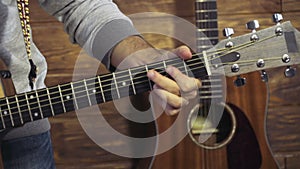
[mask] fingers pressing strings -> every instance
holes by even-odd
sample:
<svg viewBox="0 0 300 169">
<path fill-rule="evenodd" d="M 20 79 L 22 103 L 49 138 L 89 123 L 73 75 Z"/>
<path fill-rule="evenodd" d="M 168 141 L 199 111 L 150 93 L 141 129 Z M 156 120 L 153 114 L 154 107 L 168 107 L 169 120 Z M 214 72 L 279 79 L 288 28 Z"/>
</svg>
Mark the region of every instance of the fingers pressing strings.
<svg viewBox="0 0 300 169">
<path fill-rule="evenodd" d="M 176 68 L 172 66 L 168 66 L 166 70 L 166 71 L 173 79 L 173 80 L 166 77 L 160 74 L 154 70 L 150 70 L 147 75 L 155 84 L 153 90 L 153 98 L 154 96 L 156 103 L 158 99 L 159 100 L 159 104 L 163 107 L 168 115 L 173 115 L 178 113 L 182 107 L 188 104 L 190 99 L 195 99 L 198 95 L 198 90 L 200 86 L 201 88 L 201 84 L 200 80 L 190 77 L 186 76 L 183 74 Z"/>
</svg>

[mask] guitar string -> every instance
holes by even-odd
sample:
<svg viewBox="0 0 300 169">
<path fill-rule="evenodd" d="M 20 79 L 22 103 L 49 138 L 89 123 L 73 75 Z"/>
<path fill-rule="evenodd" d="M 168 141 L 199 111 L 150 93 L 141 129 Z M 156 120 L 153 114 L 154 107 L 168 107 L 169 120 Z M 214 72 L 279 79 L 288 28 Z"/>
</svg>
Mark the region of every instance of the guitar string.
<svg viewBox="0 0 300 169">
<path fill-rule="evenodd" d="M 59 103 L 60 108 L 65 105 L 62 105 L 68 101 L 64 101 L 64 103 L 60 102 L 62 101 L 55 102 L 52 102 L 52 104 L 43 104 L 44 101 L 34 102 L 29 101 L 30 105 L 34 105 L 36 106 L 43 105 L 39 107 L 33 107 L 31 106 L 25 105 L 25 108 L 26 109 L 22 109 L 22 107 L 24 108 L 24 106 L 19 107 L 13 107 L 9 110 L 14 111 L 19 111 L 20 108 L 23 112 L 22 115 L 22 119 L 26 118 L 24 116 L 24 111 L 25 111 L 29 113 L 34 114 L 30 111 L 31 109 L 35 114 L 36 112 L 32 110 L 38 109 L 38 113 L 39 111 L 38 116 L 41 112 L 43 115 L 43 112 L 41 111 L 43 108 L 47 108 L 49 112 L 50 110 L 51 112 L 51 107 L 48 106 L 53 106 Z M 9 113 L 13 115 L 18 114 L 18 116 L 21 120 L 20 113 L 21 112 L 12 112 L 14 113 Z M 11 119 L 7 119 L 4 115 L 3 117 L 5 118 L 5 123 L 7 122 L 11 122 Z M 68 108 L 68 106 L 65 106 L 65 109 L 69 109 L 70 107 L 74 107 L 74 104 L 71 104 Z M 36 100 L 33 101 L 38 101 L 38 99 L 36 98 L 32 98 Z M 31 114 L 26 114 L 27 117 L 31 116 L 29 115 Z M 88 102 L 84 101 L 80 103 L 86 103 Z M 50 103 L 50 101 L 48 100 L 45 102 Z M 89 96 L 87 96 L 82 97 L 85 98 Z M 55 100 L 55 98 L 52 98 L 52 100 Z M 19 118 L 13 118 L 16 120 Z M 97 98 L 94 96 L 96 101 Z M 91 98 L 91 93 L 89 97 Z M 60 99 L 60 97 L 58 97 L 56 98 Z M 68 100 L 70 101 L 74 102 L 72 100 Z M 7 116 L 9 116 L 9 114 L 5 115 Z M 21 103 L 21 100 L 20 102 L 17 103 Z M 78 96 L 77 99 L 79 99 Z M 79 103 L 78 103 L 76 104 L 81 104 Z M 28 108 L 30 107 L 30 110 Z M 81 99 L 80 101 L 82 101 Z M 27 101 L 26 102 L 27 104 Z M 96 102 L 97 104 L 97 101 Z"/>
<path fill-rule="evenodd" d="M 35 92 L 29 92 L 25 94 L 29 96 L 31 95 L 35 95 Z M 112 84 L 110 83 L 108 85 L 104 85 L 102 86 L 103 88 L 112 86 Z M 84 87 L 86 86 L 77 86 L 73 88 L 75 89 L 74 90 Z M 108 90 L 104 90 L 104 92 L 108 92 L 109 91 L 114 90 L 114 88 L 109 88 Z M 112 80 L 113 79 L 109 79 L 109 81 L 108 80 L 100 82 L 103 84 L 104 82 L 111 82 Z M 50 94 L 56 95 L 54 94 L 58 94 L 60 93 L 58 90 L 57 92 L 52 93 Z M 89 86 L 96 86 L 93 84 L 88 84 L 87 88 L 88 87 L 89 89 Z M 86 80 L 87 81 L 91 80 L 94 81 L 97 79 L 96 78 L 92 79 Z M 77 93 L 84 92 L 86 92 L 86 90 L 82 91 L 78 91 Z M 49 95 L 39 95 L 39 97 L 47 96 Z M 66 91 L 68 90 L 61 90 L 61 94 L 62 93 Z M 14 96 L 10 96 L 12 97 L 8 97 L 9 99 L 14 98 Z M 95 88 L 91 88 L 88 90 L 92 90 Z M 124 87 L 129 87 L 128 85 L 126 86 L 121 86 Z M 98 81 L 97 83 L 94 84 L 99 85 Z M 126 84 L 130 84 L 130 80 L 129 82 Z M 52 89 L 54 89 L 57 87 L 53 87 Z M 23 100 L 19 100 L 19 102 L 21 101 L 25 101 Z M 5 105 L 6 104 L 2 104 L 1 106 Z M 12 104 L 16 102 L 11 102 Z M 51 88 L 50 88 L 47 89 L 51 90 Z M 147 81 L 142 81 L 145 82 Z M 137 84 L 139 83 L 134 83 Z M 51 98 L 54 99 L 56 98 Z M 123 77 L 125 77 L 124 75 Z M 120 78 L 119 76 L 118 78 Z M 142 78 L 144 78 L 143 76 Z M 136 80 L 135 78 L 134 80 Z M 206 82 L 205 80 L 204 82 Z M 141 81 L 140 83 L 142 83 Z M 62 84 L 61 86 L 63 86 Z M 69 90 L 71 90 L 70 88 Z M 72 94 L 71 92 L 70 94 Z"/>
<path fill-rule="evenodd" d="M 224 65 L 231 63 L 249 63 L 255 61 L 257 60 L 249 60 L 251 61 L 247 60 L 248 61 L 239 61 L 233 62 L 221 63 Z M 103 83 L 107 82 L 111 82 L 112 79 L 109 79 L 101 81 L 101 83 Z M 201 58 L 197 58 L 189 60 L 186 62 L 191 62 L 196 60 L 196 61 L 200 59 Z M 199 62 L 201 63 L 190 64 L 189 66 L 197 66 L 197 64 L 203 64 L 203 62 Z M 201 66 L 194 69 L 190 69 L 193 71 L 194 70 L 200 69 L 205 67 L 206 66 Z M 93 81 L 97 79 L 94 77 L 93 77 L 89 79 L 85 79 L 85 81 L 93 80 Z M 107 77 L 112 76 L 112 74 L 108 74 L 108 75 L 101 76 L 100 78 L 105 78 L 105 76 Z M 269 60 L 281 58 L 279 57 L 275 58 L 267 58 L 264 60 Z M 125 73 L 127 70 L 123 71 L 117 72 L 118 74 Z M 118 78 L 129 78 L 126 76 L 118 76 Z M 156 64 L 161 64 L 161 62 L 153 64 L 150 65 L 154 65 L 152 66 L 157 67 Z M 110 83 L 108 85 L 104 85 L 102 86 L 103 88 L 108 86 L 112 86 L 111 85 Z M 84 82 L 82 81 L 77 81 L 79 82 L 75 82 L 72 84 L 80 83 Z M 213 57 L 215 58 L 208 60 L 211 61 L 212 61 L 216 59 L 217 57 Z M 171 62 L 175 60 L 173 60 L 166 60 L 166 62 Z M 50 90 L 53 88 L 56 88 L 56 86 L 52 87 L 51 89 L 51 87 L 47 88 Z M 161 69 L 165 69 L 165 67 L 158 67 L 158 69 L 163 68 Z M 197 56 L 200 54 L 195 54 L 192 56 Z M 178 67 L 178 69 L 184 68 L 186 67 Z M 146 81 L 138 81 L 141 83 L 143 83 Z M 78 88 L 85 87 L 83 86 L 78 86 Z M 237 49 L 240 50 L 240 46 L 237 47 Z M 218 56 L 221 57 L 227 54 L 226 53 L 221 56 Z M 165 72 L 163 72 L 158 70 L 158 72 L 163 73 Z M 132 80 L 138 80 L 138 78 L 136 78 Z M 140 73 L 147 73 L 147 71 L 143 72 Z M 143 76 L 139 78 L 143 78 L 146 76 Z M 135 83 L 135 85 L 138 85 L 139 83 Z M 136 68 L 134 68 L 130 70 L 134 70 Z M 64 84 L 60 86 L 64 87 Z M 182 64 L 180 63 L 174 63 L 177 64 Z M 141 68 L 142 67 L 138 67 L 137 69 Z M 127 86 L 121 86 L 124 87 L 129 87 Z M 65 85 L 69 85 L 70 84 L 65 84 Z M 246 47 L 248 46 L 244 46 L 242 47 Z M 232 52 L 233 50 L 229 51 Z M 201 73 L 204 72 L 203 70 Z M 0 105 L 0 106 L 4 106 L 2 105 Z"/>
<path fill-rule="evenodd" d="M 6 119 L 3 121 L 7 122 L 7 121 L 11 122 L 11 120 L 10 119 L 6 120 Z M 35 109 L 39 108 L 40 107 L 35 107 Z M 59 102 L 57 103 L 62 103 L 63 102 Z M 45 105 L 41 106 L 44 107 L 45 107 Z M 47 105 L 47 106 L 51 106 L 49 105 L 51 104 Z M 14 114 L 18 114 L 20 113 L 16 113 Z M 74 108 L 74 105 L 70 105 L 73 106 Z M 52 103 L 55 104 L 56 104 L 56 103 Z M 39 112 L 42 113 L 44 112 Z M 49 101 L 48 99 L 47 101 Z M 41 102 L 43 102 L 42 100 Z M 31 102 L 30 104 L 32 104 Z M 32 109 L 34 109 L 33 107 Z M 26 105 L 26 107 L 27 107 L 27 106 Z M 13 109 L 13 108 L 12 107 L 12 109 Z M 24 111 L 24 110 L 23 109 L 23 111 Z M 5 116 L 4 117 L 5 119 Z M 21 118 L 21 117 L 20 116 L 20 118 Z M 23 118 L 24 118 L 24 117 L 23 116 Z M 15 117 L 15 119 L 16 119 L 16 118 Z"/>
<path fill-rule="evenodd" d="M 190 62 L 199 59 L 199 58 L 188 60 Z M 199 54 L 201 55 L 201 53 L 195 54 L 193 56 L 199 56 Z M 269 58 L 269 60 L 274 59 L 274 58 Z M 276 57 L 276 59 L 280 58 L 280 57 Z M 248 63 L 249 61 L 243 61 Z M 13 109 L 17 107 L 14 107 L 10 109 Z M 232 52 L 233 50 L 231 50 L 229 52 Z M 200 64 L 204 62 L 200 62 Z M 204 66 L 201 67 L 200 68 L 203 68 Z M 34 103 L 30 103 L 30 104 L 34 104 Z M 212 60 L 216 58 L 211 59 Z M 253 60 L 251 62 L 256 60 Z M 152 64 L 152 65 L 155 65 L 155 64 Z M 108 85 L 111 86 L 111 84 Z M 43 101 L 40 101 L 40 102 L 43 102 Z M 4 109 L 4 111 L 7 111 Z M 252 44 L 252 42 L 250 44 Z M 240 61 L 242 63 L 242 61 Z M 237 63 L 236 61 L 235 63 Z M 159 64 L 161 64 L 160 62 Z M 198 67 L 197 69 L 199 69 Z M 109 76 L 111 76 L 110 74 Z M 78 88 L 80 88 L 80 86 Z M 80 92 L 82 92 L 81 90 Z M 52 99 L 54 99 L 53 97 Z M 12 102 L 11 104 L 13 104 Z M 5 116 L 5 114 L 3 116 Z M 136 79 L 133 79 L 136 80 Z M 86 92 L 86 91 L 83 91 Z M 41 96 L 38 96 L 41 97 Z M 3 105 L 0 105 L 3 106 Z M 94 79 L 94 80 L 96 80 Z M 270 37 L 271 38 L 271 37 Z M 266 39 L 267 39 L 267 38 Z M 221 50 L 222 51 L 222 50 Z M 220 56 L 221 57 L 221 56 Z M 156 64 L 157 64 L 157 63 Z M 176 64 L 177 64 L 177 63 Z M 224 64 L 225 64 L 225 63 Z M 228 64 L 228 63 L 227 63 Z M 119 72 L 118 72 L 119 73 Z M 79 82 L 78 82 L 79 83 Z M 81 86 L 82 87 L 82 86 Z M 50 89 L 50 88 L 49 88 Z M 53 93 L 52 93 L 53 94 Z M 22 101 L 22 100 L 21 100 Z M 49 101 L 49 100 L 48 100 Z M 8 115 L 9 115 L 9 114 Z"/>
<path fill-rule="evenodd" d="M 108 87 L 112 86 L 111 85 L 111 83 L 112 79 L 109 79 L 101 81 L 101 84 L 104 84 L 105 82 L 109 82 L 109 84 L 107 85 L 102 85 L 103 88 Z M 91 77 L 93 78 L 85 79 L 85 81 L 91 81 L 89 80 L 96 81 L 97 81 L 97 77 Z M 103 78 L 111 76 L 109 77 L 111 78 L 112 75 L 110 74 L 108 75 L 104 75 L 100 77 L 100 78 L 104 79 Z M 134 78 L 133 81 L 135 80 L 139 80 L 139 78 L 143 78 L 146 76 L 141 76 L 143 77 Z M 57 87 L 55 86 L 53 87 L 49 87 L 48 90 L 54 89 Z M 140 83 L 146 82 L 144 81 L 139 81 L 139 83 L 135 83 L 137 86 Z M 77 86 L 73 89 L 84 87 L 85 86 Z M 82 83 L 82 81 L 77 81 L 79 82 L 75 82 L 72 84 L 81 83 Z M 195 59 L 193 59 L 188 62 L 192 61 L 199 60 L 199 58 Z M 196 64 L 192 64 L 189 66 L 194 66 L 199 63 L 194 63 Z M 70 85 L 68 84 L 64 84 L 60 86 L 63 87 L 67 85 Z M 195 68 L 194 70 L 199 69 L 204 67 L 197 67 L 199 68 Z M 117 74 L 123 73 L 125 73 L 121 71 L 116 73 L 119 73 Z M 155 66 L 156 64 L 160 64 L 162 63 L 158 63 L 154 64 L 151 65 Z M 158 69 L 163 68 L 164 70 L 164 67 L 158 67 Z M 121 78 L 125 76 L 120 76 L 117 78 Z M 29 95 L 30 93 L 34 93 L 32 92 L 28 92 L 27 94 Z M 178 67 L 180 69 L 185 67 Z M 140 72 L 142 73 L 146 73 L 146 71 L 144 72 Z M 6 105 L 4 104 L 2 105 L 0 105 L 1 106 Z M 179 64 L 181 63 L 177 63 L 175 64 Z M 157 71 L 160 72 L 160 70 Z M 202 63 L 201 61 L 200 64 Z M 135 69 L 130 69 L 133 70 Z M 43 96 L 42 94 L 41 97 Z M 171 61 L 173 61 L 172 59 Z M 97 84 L 96 82 L 95 84 Z M 12 97 L 14 97 L 13 95 Z M 22 101 L 21 99 L 20 101 Z M 126 77 L 127 79 L 127 76 Z M 62 91 L 63 93 L 63 90 Z"/>
<path fill-rule="evenodd" d="M 206 3 L 201 2 L 203 1 L 198 1 L 196 0 L 195 3 L 195 8 L 196 10 L 201 9 L 211 9 L 211 6 L 209 5 L 208 4 L 206 8 Z M 202 164 L 201 162 L 202 169 L 203 168 L 208 168 L 207 153 L 206 151 L 201 151 Z M 205 14 L 204 12 L 199 13 L 199 16 L 197 12 L 196 11 L 196 20 L 203 19 L 204 19 L 205 15 Z M 204 23 L 198 23 L 196 22 L 197 27 L 200 28 L 201 26 L 202 25 L 199 25 Z M 211 13 L 206 14 L 206 15 L 210 17 L 207 18 L 212 18 Z M 207 25 L 205 25 L 206 21 L 202 27 L 208 28 L 207 27 Z M 208 25 L 209 25 L 208 27 L 212 26 L 209 24 L 212 22 L 209 22 Z M 209 31 L 206 33 L 210 34 L 211 32 Z M 216 1 L 214 1 L 212 2 L 216 4 Z M 204 16 L 203 18 L 200 16 Z M 217 7 L 213 8 L 216 9 L 216 8 Z M 198 40 L 197 43 L 199 42 Z M 200 49 L 202 48 L 197 48 Z"/>
<path fill-rule="evenodd" d="M 75 94 L 77 94 L 81 92 L 86 92 L 86 90 L 82 91 L 80 91 L 76 93 L 75 91 Z M 80 86 L 77 88 L 81 88 L 86 86 Z M 111 91 L 111 89 L 107 90 L 103 92 Z M 58 92 L 54 93 L 50 93 L 54 95 L 58 93 Z M 121 86 L 124 87 L 130 87 L 128 86 Z M 40 97 L 44 96 L 42 95 L 40 96 L 38 97 Z M 30 93 L 27 93 L 28 96 Z M 56 99 L 57 98 L 52 98 L 52 99 Z M 11 102 L 12 105 L 14 102 Z M 268 59 L 270 60 L 273 58 Z M 22 101 L 21 99 L 19 102 Z M 111 86 L 111 84 L 108 85 Z M 277 59 L 280 57 L 276 58 Z M 209 85 L 208 87 L 210 87 Z M 92 89 L 94 89 L 93 87 Z M 89 90 L 91 90 L 90 88 Z M 60 97 L 56 97 L 58 98 Z M 42 100 L 41 102 L 43 102 Z M 2 104 L 1 106 L 3 106 Z M 62 91 L 63 93 L 63 90 Z"/>
<path fill-rule="evenodd" d="M 49 99 L 47 99 L 47 102 L 49 102 Z M 17 107 L 12 107 L 14 108 L 10 108 L 13 109 Z M 35 103 L 31 103 L 29 104 L 33 104 Z M 54 98 L 53 98 L 51 99 L 56 99 Z M 39 102 L 44 102 L 42 101 L 41 101 Z M 86 92 L 85 90 L 84 92 Z M 40 95 L 39 97 L 41 97 Z M 59 98 L 58 96 L 57 98 Z M 61 103 L 60 101 L 59 103 Z M 54 102 L 53 104 L 55 104 Z M 81 91 L 80 90 L 80 92 L 81 92 Z M 76 93 L 75 92 L 75 94 L 76 94 Z M 78 94 L 78 93 L 77 92 L 77 94 Z M 22 100 L 21 99 L 21 101 L 22 101 Z M 49 106 L 49 105 L 48 104 L 48 106 Z M 27 106 L 26 105 L 26 107 L 27 107 Z M 4 109 L 4 111 L 5 111 L 5 110 Z M 8 115 L 9 115 L 9 114 L 8 113 Z"/>
<path fill-rule="evenodd" d="M 233 62 L 221 63 L 224 65 L 232 63 L 244 63 L 244 65 L 253 62 L 257 60 L 247 60 L 245 61 L 239 61 Z M 85 81 L 89 81 L 91 80 L 95 81 L 97 77 L 91 77 L 93 78 L 85 79 Z M 269 60 L 278 59 L 281 57 L 275 57 L 271 58 L 265 58 L 265 60 Z M 113 80 L 112 79 L 109 79 L 101 81 L 101 83 L 110 82 Z M 191 62 L 197 60 L 201 59 L 200 58 L 196 58 L 194 59 L 189 60 L 186 62 Z M 191 69 L 191 71 L 203 68 L 206 66 L 201 66 L 194 69 Z M 112 86 L 111 85 L 111 83 L 107 84 L 109 85 L 102 85 L 103 88 Z M 107 77 L 112 76 L 110 73 L 109 75 L 105 75 L 100 77 L 101 78 L 105 78 L 105 76 Z M 135 78 L 134 77 L 133 81 L 135 80 L 139 80 L 139 78 L 145 78 L 145 76 L 141 76 L 143 77 Z M 55 87 L 50 87 L 48 88 L 49 90 L 54 89 L 58 86 L 53 86 Z M 196 65 L 200 63 L 197 63 L 193 64 L 188 65 L 190 66 L 198 66 Z M 140 83 L 144 83 L 146 81 L 139 81 L 139 83 L 136 83 L 134 84 L 137 85 Z M 120 76 L 117 78 L 129 78 L 126 76 Z M 118 74 L 123 73 L 128 70 L 117 72 Z M 82 81 L 77 81 L 79 82 L 75 82 L 72 84 L 80 83 L 84 82 Z M 86 86 L 79 86 L 76 88 L 81 88 Z M 165 69 L 165 67 L 158 67 L 158 69 L 160 69 L 160 68 Z M 158 72 L 163 73 L 165 72 L 159 70 L 158 70 Z M 70 85 L 68 84 L 64 84 L 60 86 L 63 87 L 65 86 L 63 85 Z M 167 62 L 169 61 L 171 62 L 175 60 L 167 60 Z M 151 64 L 155 66 L 156 64 L 160 64 L 162 63 L 158 63 L 154 64 Z M 186 67 L 178 67 L 178 69 L 184 68 Z M 217 58 L 216 57 L 210 60 L 211 61 Z M 143 72 L 140 73 L 147 73 L 147 71 Z M 195 54 L 192 56 L 197 56 L 197 54 Z M 130 87 L 128 86 L 121 86 L 124 87 Z M 204 62 L 200 62 L 201 65 Z M 175 63 L 178 64 L 182 64 L 180 63 Z M 141 68 L 140 66 L 138 69 Z M 204 72 L 203 70 L 201 73 Z M 232 52 L 232 51 L 233 50 L 229 51 Z M 224 54 L 222 55 L 227 55 L 225 54 Z M 130 70 L 135 70 L 133 69 L 132 69 Z M 3 106 L 4 105 L 0 105 L 1 106 Z M 220 57 L 222 57 L 221 55 Z M 96 82 L 95 84 L 97 84 Z"/>
</svg>

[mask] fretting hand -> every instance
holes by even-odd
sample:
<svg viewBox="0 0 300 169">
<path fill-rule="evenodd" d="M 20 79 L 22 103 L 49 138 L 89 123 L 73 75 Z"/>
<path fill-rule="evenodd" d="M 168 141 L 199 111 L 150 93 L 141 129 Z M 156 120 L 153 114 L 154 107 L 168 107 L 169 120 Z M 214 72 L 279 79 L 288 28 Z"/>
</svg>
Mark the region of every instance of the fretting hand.
<svg viewBox="0 0 300 169">
<path fill-rule="evenodd" d="M 198 93 L 198 89 L 201 85 L 201 83 L 198 79 L 185 75 L 176 68 L 172 66 L 167 66 L 166 71 L 170 76 L 171 78 L 162 75 L 158 72 L 154 70 L 149 70 L 147 74 L 148 78 L 155 83 L 151 92 L 151 101 L 152 105 L 157 111 L 157 106 L 161 108 L 166 114 L 170 115 L 174 115 L 180 112 L 181 108 L 189 103 L 189 100 L 196 97 Z M 179 57 L 182 59 L 190 59 L 192 56 L 192 54 L 188 47 L 184 46 L 179 47 L 174 50 L 171 54 L 167 52 L 157 50 L 152 47 L 141 38 L 137 36 L 133 36 L 128 38 L 124 40 L 115 47 L 113 52 L 111 61 L 113 65 L 120 69 L 125 69 L 129 68 L 143 65 L 167 59 L 171 57 Z"/>
</svg>

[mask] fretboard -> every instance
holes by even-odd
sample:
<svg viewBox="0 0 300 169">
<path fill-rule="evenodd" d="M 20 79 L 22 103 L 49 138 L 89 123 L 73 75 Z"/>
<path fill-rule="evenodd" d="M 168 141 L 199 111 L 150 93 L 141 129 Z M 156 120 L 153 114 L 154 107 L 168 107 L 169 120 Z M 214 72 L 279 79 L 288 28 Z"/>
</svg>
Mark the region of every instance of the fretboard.
<svg viewBox="0 0 300 169">
<path fill-rule="evenodd" d="M 147 74 L 148 70 L 154 69 L 162 74 L 166 75 L 165 69 L 169 65 L 176 67 L 182 72 L 189 76 L 200 77 L 206 75 L 206 71 L 202 62 L 198 57 L 193 57 L 195 58 L 185 61 L 178 58 L 155 63 L 143 66 L 115 72 L 86 79 L 79 81 L 69 83 L 61 84 L 57 86 L 41 89 L 3 98 L 0 99 L 0 129 L 5 129 L 20 126 L 26 123 L 45 118 L 54 116 L 79 109 L 125 97 L 142 93 L 149 91 L 152 89 L 153 82 L 148 79 Z M 202 97 L 206 97 L 206 93 L 204 92 Z"/>
<path fill-rule="evenodd" d="M 218 27 L 217 16 L 218 18 L 217 11 L 217 4 L 216 0 L 196 0 L 195 3 L 195 15 L 196 25 L 198 29 L 196 37 L 197 37 L 197 52 L 201 52 L 210 48 L 218 43 Z M 205 36 L 202 35 L 205 34 Z"/>
<path fill-rule="evenodd" d="M 218 43 L 218 22 L 217 17 L 218 19 L 217 8 L 217 1 L 215 0 L 195 0 L 195 19 L 197 28 L 196 37 L 196 47 L 197 53 L 200 53 L 210 48 L 211 48 Z M 218 91 L 222 91 L 222 85 L 216 85 L 212 83 L 215 82 L 220 82 L 220 78 L 218 77 L 210 76 L 206 76 L 201 78 L 203 87 L 201 88 L 200 89 L 199 93 L 210 93 Z M 211 96 L 207 96 L 209 97 L 202 98 L 199 102 L 205 103 L 203 107 L 204 109 L 210 106 L 208 104 L 211 100 Z"/>
</svg>

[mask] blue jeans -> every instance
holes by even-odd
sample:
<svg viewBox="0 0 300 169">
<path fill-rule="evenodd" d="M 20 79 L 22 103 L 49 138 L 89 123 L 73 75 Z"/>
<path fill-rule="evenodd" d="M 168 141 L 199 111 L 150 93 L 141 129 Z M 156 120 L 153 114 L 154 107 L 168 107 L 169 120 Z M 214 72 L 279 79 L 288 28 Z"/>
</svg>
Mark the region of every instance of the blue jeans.
<svg viewBox="0 0 300 169">
<path fill-rule="evenodd" d="M 32 136 L 21 138 L 14 139 L 10 140 L 6 140 L 2 142 L 2 157 L 3 161 L 4 169 L 55 169 L 55 166 L 51 141 L 50 133 L 49 131 L 44 133 Z"/>
</svg>

